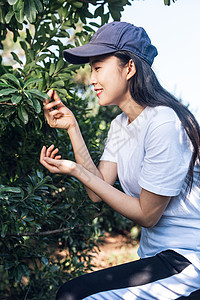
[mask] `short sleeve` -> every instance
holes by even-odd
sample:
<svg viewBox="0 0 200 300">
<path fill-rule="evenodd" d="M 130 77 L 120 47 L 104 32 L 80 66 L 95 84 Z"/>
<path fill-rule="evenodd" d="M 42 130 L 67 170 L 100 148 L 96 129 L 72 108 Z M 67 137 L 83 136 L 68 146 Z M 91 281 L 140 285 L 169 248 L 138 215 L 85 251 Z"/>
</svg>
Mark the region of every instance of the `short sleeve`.
<svg viewBox="0 0 200 300">
<path fill-rule="evenodd" d="M 116 136 L 115 138 L 116 129 L 115 131 L 114 119 L 111 123 L 110 128 L 108 132 L 108 133 L 106 141 L 104 150 L 102 155 L 100 159 L 101 160 L 109 161 L 113 162 L 117 162 L 116 156 L 115 145 Z"/>
<path fill-rule="evenodd" d="M 151 125 L 147 133 L 145 141 L 145 155 L 138 182 L 141 187 L 156 194 L 167 196 L 173 196 L 178 195 L 180 191 L 188 171 L 192 153 L 189 139 L 179 120 L 177 121 L 170 121 L 155 125 Z"/>
</svg>

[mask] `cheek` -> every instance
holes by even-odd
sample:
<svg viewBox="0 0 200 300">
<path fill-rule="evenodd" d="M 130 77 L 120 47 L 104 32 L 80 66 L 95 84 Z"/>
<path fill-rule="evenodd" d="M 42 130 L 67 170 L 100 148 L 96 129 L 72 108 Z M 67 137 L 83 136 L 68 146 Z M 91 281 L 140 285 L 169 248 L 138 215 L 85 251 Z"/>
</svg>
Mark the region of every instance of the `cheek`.
<svg viewBox="0 0 200 300">
<path fill-rule="evenodd" d="M 117 92 L 121 94 L 125 93 L 127 91 L 128 87 L 128 81 L 121 75 L 123 74 L 118 74 L 114 73 L 112 78 L 113 80 L 113 85 L 116 91 Z"/>
</svg>

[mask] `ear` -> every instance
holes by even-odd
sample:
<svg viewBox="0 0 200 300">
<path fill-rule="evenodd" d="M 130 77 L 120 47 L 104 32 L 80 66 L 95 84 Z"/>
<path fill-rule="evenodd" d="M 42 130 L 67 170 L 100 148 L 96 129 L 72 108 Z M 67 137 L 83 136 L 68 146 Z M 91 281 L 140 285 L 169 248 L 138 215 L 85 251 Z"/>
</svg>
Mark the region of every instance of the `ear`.
<svg viewBox="0 0 200 300">
<path fill-rule="evenodd" d="M 128 81 L 136 72 L 136 70 L 135 65 L 132 59 L 130 59 L 127 66 L 127 77 L 126 77 Z"/>
</svg>

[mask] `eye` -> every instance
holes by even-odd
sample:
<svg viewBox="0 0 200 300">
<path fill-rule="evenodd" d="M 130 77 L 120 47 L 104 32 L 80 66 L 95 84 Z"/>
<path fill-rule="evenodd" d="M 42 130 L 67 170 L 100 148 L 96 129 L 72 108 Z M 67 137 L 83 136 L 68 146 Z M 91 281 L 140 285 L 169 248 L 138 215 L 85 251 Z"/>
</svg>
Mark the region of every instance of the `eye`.
<svg viewBox="0 0 200 300">
<path fill-rule="evenodd" d="M 101 67 L 95 67 L 95 69 L 97 72 L 100 68 Z"/>
</svg>

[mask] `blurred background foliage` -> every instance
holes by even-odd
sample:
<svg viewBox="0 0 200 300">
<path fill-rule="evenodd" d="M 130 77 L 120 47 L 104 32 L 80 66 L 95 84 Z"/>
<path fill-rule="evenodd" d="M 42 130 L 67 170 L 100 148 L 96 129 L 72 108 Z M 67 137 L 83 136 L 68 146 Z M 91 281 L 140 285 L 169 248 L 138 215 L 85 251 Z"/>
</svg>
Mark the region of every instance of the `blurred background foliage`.
<svg viewBox="0 0 200 300">
<path fill-rule="evenodd" d="M 34 300 L 47 299 L 54 299 L 57 288 L 64 282 L 92 269 L 91 259 L 92 251 L 98 251 L 98 242 L 104 231 L 127 230 L 131 229 L 134 224 L 113 211 L 103 204 L 94 204 L 89 200 L 83 187 L 76 179 L 61 175 L 51 175 L 39 164 L 39 157 L 42 146 L 54 144 L 59 148 L 63 158 L 74 160 L 72 148 L 69 138 L 64 130 L 53 129 L 48 126 L 44 118 L 42 110 L 42 102 L 50 88 L 55 88 L 63 102 L 73 111 L 79 123 L 83 135 L 92 157 L 97 165 L 103 148 L 110 122 L 119 112 L 115 107 L 103 108 L 96 105 L 94 92 L 88 87 L 89 71 L 88 67 L 69 65 L 62 57 L 63 49 L 81 45 L 87 43 L 98 27 L 112 20 L 120 20 L 121 13 L 126 5 L 131 5 L 131 1 L 125 0 L 96 1 L 84 0 L 77 1 L 65 0 L 0 0 L 0 149 L 0 278 L 0 299 L 30 299 Z M 118 181 L 115 186 L 120 189 Z"/>
</svg>

